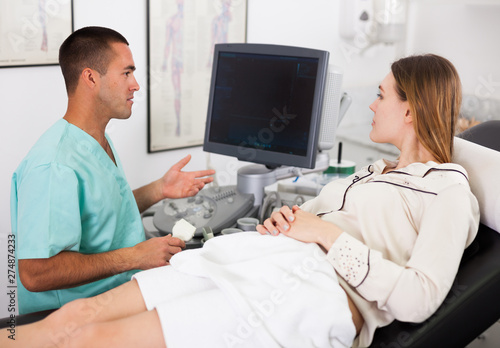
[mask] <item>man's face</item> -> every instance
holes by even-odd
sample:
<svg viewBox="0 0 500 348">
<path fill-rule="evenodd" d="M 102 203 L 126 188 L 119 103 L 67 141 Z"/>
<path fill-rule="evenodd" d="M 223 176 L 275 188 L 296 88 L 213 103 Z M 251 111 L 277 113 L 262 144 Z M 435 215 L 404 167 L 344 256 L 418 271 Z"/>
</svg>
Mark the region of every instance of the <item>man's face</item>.
<svg viewBox="0 0 500 348">
<path fill-rule="evenodd" d="M 107 114 L 109 118 L 126 119 L 130 117 L 133 103 L 134 92 L 139 90 L 139 86 L 134 76 L 135 66 L 131 51 L 127 45 L 123 43 L 111 43 L 114 55 L 109 64 L 106 74 L 100 76 L 100 88 L 98 94 L 98 100 L 101 112 Z"/>
</svg>

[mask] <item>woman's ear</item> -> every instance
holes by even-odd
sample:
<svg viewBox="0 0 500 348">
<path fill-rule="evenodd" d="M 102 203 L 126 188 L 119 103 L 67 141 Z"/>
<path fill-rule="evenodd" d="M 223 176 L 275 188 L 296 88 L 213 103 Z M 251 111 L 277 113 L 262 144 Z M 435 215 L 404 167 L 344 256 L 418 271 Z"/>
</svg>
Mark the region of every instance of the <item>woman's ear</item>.
<svg viewBox="0 0 500 348">
<path fill-rule="evenodd" d="M 405 118 L 404 118 L 406 123 L 412 123 L 413 121 L 413 119 L 411 111 L 408 106 L 408 108 L 406 110 L 405 114 Z"/>
</svg>

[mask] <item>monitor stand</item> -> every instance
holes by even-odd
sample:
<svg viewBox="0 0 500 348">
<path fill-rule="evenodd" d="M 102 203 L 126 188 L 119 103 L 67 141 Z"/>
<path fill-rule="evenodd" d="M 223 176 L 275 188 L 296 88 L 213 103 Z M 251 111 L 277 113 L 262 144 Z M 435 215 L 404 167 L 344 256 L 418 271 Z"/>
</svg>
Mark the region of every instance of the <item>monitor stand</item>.
<svg viewBox="0 0 500 348">
<path fill-rule="evenodd" d="M 265 187 L 270 185 L 281 179 L 302 175 L 310 173 L 323 171 L 327 169 L 329 165 L 329 154 L 321 152 L 317 154 L 315 167 L 312 169 L 293 167 L 279 167 L 275 169 L 270 169 L 263 165 L 256 164 L 245 166 L 239 169 L 237 175 L 237 191 L 241 193 L 250 193 L 254 195 L 254 205 L 259 207 L 262 203 L 265 195 L 264 191 Z"/>
</svg>

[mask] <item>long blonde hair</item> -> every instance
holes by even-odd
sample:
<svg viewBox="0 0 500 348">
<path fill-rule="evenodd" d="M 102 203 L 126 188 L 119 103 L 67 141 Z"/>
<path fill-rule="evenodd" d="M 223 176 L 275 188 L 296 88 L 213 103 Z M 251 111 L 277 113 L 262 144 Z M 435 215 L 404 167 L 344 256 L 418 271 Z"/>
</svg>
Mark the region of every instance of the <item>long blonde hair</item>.
<svg viewBox="0 0 500 348">
<path fill-rule="evenodd" d="M 456 124 L 460 110 L 462 98 L 462 90 L 460 78 L 453 64 L 445 58 L 432 54 L 425 54 L 403 58 L 393 63 L 391 69 L 396 81 L 396 90 L 400 99 L 408 102 L 413 118 L 414 128 L 418 139 L 429 152 L 441 163 L 451 162 L 453 151 L 453 143 Z"/>
</svg>

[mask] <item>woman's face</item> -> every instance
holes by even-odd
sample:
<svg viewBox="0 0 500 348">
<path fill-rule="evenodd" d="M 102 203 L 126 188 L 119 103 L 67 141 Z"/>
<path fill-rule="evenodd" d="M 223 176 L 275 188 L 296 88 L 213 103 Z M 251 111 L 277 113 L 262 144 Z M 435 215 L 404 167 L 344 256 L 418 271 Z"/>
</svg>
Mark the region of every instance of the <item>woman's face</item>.
<svg viewBox="0 0 500 348">
<path fill-rule="evenodd" d="M 405 133 L 405 129 L 408 125 L 409 108 L 409 104 L 400 100 L 395 89 L 395 80 L 391 71 L 384 79 L 379 87 L 379 93 L 377 99 L 369 107 L 374 113 L 372 125 L 372 130 L 370 133 L 370 139 L 377 143 L 391 143 L 400 149 Z"/>
</svg>

